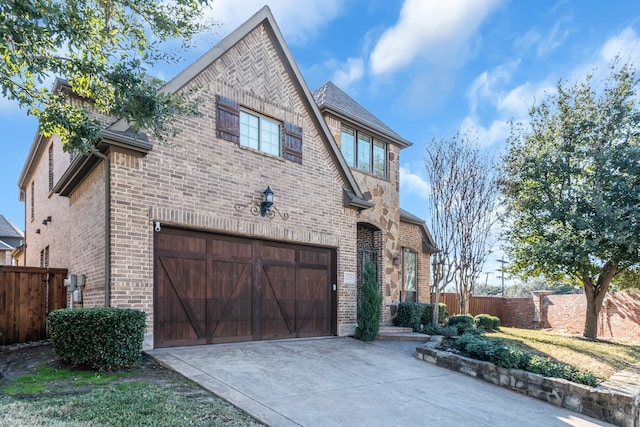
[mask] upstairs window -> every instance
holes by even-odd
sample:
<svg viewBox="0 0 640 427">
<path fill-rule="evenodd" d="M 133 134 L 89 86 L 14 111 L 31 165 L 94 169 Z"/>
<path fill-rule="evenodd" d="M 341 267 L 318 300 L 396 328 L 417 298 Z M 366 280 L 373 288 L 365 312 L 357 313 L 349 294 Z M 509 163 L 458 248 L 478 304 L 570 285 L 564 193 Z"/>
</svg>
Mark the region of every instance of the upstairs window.
<svg viewBox="0 0 640 427">
<path fill-rule="evenodd" d="M 279 123 L 275 121 L 262 116 L 255 115 L 244 111 L 240 111 L 240 145 L 244 146 L 276 156 L 280 156 L 281 148 L 281 127 Z"/>
<path fill-rule="evenodd" d="M 387 178 L 387 165 L 386 144 L 356 130 L 343 126 L 341 130 L 341 150 L 347 165 L 369 174 L 382 178 Z"/>
<path fill-rule="evenodd" d="M 302 163 L 303 145 L 303 132 L 301 127 L 292 123 L 282 122 L 254 113 L 243 110 L 235 100 L 218 95 L 216 95 L 217 110 L 216 115 L 216 133 L 217 137 L 243 146 L 298 163 Z"/>
<path fill-rule="evenodd" d="M 48 150 L 48 165 L 49 169 L 48 173 L 49 185 L 49 189 L 50 193 L 53 189 L 54 185 L 54 164 L 53 149 L 53 145 L 51 145 Z"/>
<path fill-rule="evenodd" d="M 33 180 L 30 187 L 30 220 L 34 222 L 35 214 L 35 186 Z"/>
</svg>

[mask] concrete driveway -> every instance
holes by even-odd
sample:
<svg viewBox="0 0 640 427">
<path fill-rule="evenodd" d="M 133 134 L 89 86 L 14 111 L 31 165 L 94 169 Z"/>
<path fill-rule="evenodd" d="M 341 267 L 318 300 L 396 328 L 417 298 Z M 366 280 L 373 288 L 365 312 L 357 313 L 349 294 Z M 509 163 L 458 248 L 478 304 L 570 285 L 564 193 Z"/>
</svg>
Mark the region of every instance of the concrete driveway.
<svg viewBox="0 0 640 427">
<path fill-rule="evenodd" d="M 148 351 L 151 356 L 267 424 L 273 426 L 501 426 L 535 427 L 544 426 L 601 426 L 609 424 L 516 393 L 489 383 L 419 361 L 412 356 L 410 348 L 413 344 L 377 341 L 365 343 L 349 338 L 319 338 L 170 348 Z"/>
</svg>

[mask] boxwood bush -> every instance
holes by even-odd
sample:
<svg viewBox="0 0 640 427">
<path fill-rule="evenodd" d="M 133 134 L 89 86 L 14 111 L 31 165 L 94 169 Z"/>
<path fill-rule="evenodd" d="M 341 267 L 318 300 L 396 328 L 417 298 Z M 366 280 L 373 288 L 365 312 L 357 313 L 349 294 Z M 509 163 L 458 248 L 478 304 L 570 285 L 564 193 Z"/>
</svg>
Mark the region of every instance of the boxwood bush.
<svg viewBox="0 0 640 427">
<path fill-rule="evenodd" d="M 500 319 L 495 316 L 487 314 L 480 314 L 475 316 L 473 320 L 476 327 L 482 327 L 487 330 L 495 329 L 499 328 L 500 324 Z"/>
<path fill-rule="evenodd" d="M 450 316 L 448 320 L 448 326 L 454 326 L 458 329 L 458 333 L 462 334 L 466 332 L 471 332 L 474 328 L 474 321 L 471 315 L 466 314 L 464 315 L 460 315 Z"/>
<path fill-rule="evenodd" d="M 397 314 L 394 321 L 394 325 L 401 327 L 411 327 L 414 332 L 424 332 L 426 327 L 431 325 L 433 310 L 433 305 L 429 304 L 413 302 L 402 302 L 398 304 L 397 310 Z M 446 304 L 440 303 L 439 305 L 438 318 L 438 323 L 443 324 L 448 314 L 446 311 Z"/>
<path fill-rule="evenodd" d="M 79 309 L 62 309 L 51 312 L 48 317 L 49 329 L 55 353 L 63 361 L 76 366 L 99 370 L 106 370 L 134 366 L 139 363 L 145 327 L 145 313 L 138 310 L 113 308 L 83 308 Z"/>
<path fill-rule="evenodd" d="M 456 340 L 455 347 L 474 358 L 488 361 L 500 367 L 512 369 L 521 369 L 548 377 L 561 378 L 581 384 L 592 386 L 598 385 L 598 380 L 591 372 L 581 371 L 574 367 L 560 362 L 553 361 L 530 352 L 526 352 L 513 346 L 506 341 L 499 338 L 488 337 L 481 335 L 465 333 Z"/>
</svg>

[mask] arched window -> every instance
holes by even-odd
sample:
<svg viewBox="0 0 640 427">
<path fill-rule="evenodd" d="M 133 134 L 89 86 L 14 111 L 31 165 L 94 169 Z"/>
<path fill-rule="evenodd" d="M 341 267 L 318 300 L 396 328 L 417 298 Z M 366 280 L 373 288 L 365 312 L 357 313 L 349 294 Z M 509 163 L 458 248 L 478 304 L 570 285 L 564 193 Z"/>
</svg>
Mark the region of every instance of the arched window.
<svg viewBox="0 0 640 427">
<path fill-rule="evenodd" d="M 412 302 L 417 302 L 417 253 L 407 248 L 403 248 L 402 265 L 402 286 L 401 301 Z"/>
</svg>

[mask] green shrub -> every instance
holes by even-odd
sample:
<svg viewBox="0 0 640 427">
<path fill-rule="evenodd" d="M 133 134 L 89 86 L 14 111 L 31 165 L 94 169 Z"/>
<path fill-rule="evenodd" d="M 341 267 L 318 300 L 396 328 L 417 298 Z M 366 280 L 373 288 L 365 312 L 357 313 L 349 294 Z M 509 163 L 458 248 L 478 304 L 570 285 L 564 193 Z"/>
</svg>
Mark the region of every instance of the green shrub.
<svg viewBox="0 0 640 427">
<path fill-rule="evenodd" d="M 569 365 L 544 358 L 514 347 L 506 341 L 499 338 L 488 337 L 469 333 L 465 333 L 456 340 L 455 347 L 476 359 L 488 361 L 500 367 L 512 369 L 521 369 L 548 377 L 563 378 L 581 384 L 595 386 L 598 382 L 597 378 L 589 372 L 579 370 Z"/>
<path fill-rule="evenodd" d="M 397 310 L 397 314 L 395 318 L 394 325 L 401 327 L 410 327 L 415 332 L 421 331 L 420 325 L 426 325 L 422 320 L 426 304 L 411 302 L 402 302 L 398 304 Z"/>
<path fill-rule="evenodd" d="M 458 334 L 461 335 L 474 329 L 474 324 L 472 315 L 457 315 L 455 316 L 450 316 L 448 320 L 448 326 L 454 326 L 458 329 Z"/>
<path fill-rule="evenodd" d="M 433 312 L 433 304 L 421 304 L 424 306 L 422 315 L 420 321 L 420 323 L 426 327 L 427 326 L 432 324 Z M 438 314 L 438 324 L 441 325 L 444 323 L 448 315 L 446 311 L 447 307 L 445 303 L 439 303 Z"/>
<path fill-rule="evenodd" d="M 106 370 L 134 366 L 139 364 L 145 327 L 145 313 L 131 309 L 105 308 L 82 308 L 80 309 L 62 309 L 51 312 L 48 317 L 50 333 L 55 352 L 61 360 L 76 366 L 100 370 Z"/>
<path fill-rule="evenodd" d="M 560 362 L 553 361 L 549 359 L 535 355 L 532 355 L 527 368 L 527 371 L 542 375 L 548 377 L 552 377 L 561 378 L 581 384 L 592 386 L 596 386 L 598 383 L 598 379 L 591 373 L 587 371 L 581 371 L 574 367 Z"/>
<path fill-rule="evenodd" d="M 498 317 L 487 314 L 480 314 L 474 317 L 474 323 L 476 327 L 482 327 L 487 330 L 496 329 L 500 326 L 500 320 Z"/>
<path fill-rule="evenodd" d="M 493 320 L 492 329 L 496 330 L 499 329 L 500 325 L 501 325 L 501 321 L 499 317 L 493 316 L 492 317 L 492 322 Z"/>
<path fill-rule="evenodd" d="M 362 290 L 362 301 L 358 308 L 358 325 L 356 329 L 356 338 L 365 341 L 370 341 L 374 339 L 379 332 L 382 297 L 378 291 L 375 268 L 372 262 L 368 261 L 365 264 L 365 268 L 363 273 L 364 279 Z"/>
</svg>

